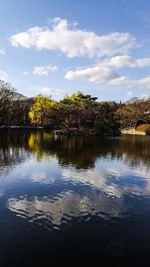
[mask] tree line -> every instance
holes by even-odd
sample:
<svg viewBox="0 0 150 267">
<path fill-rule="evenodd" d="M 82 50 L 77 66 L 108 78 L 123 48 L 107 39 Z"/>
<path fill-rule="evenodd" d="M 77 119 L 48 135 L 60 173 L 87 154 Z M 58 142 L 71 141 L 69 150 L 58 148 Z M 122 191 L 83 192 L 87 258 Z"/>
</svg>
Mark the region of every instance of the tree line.
<svg viewBox="0 0 150 267">
<path fill-rule="evenodd" d="M 9 83 L 0 80 L 0 126 L 5 125 L 28 126 L 40 126 L 52 129 L 64 129 L 68 130 L 75 129 L 94 130 L 95 133 L 102 134 L 116 134 L 123 128 L 129 128 L 136 127 L 141 124 L 150 124 L 150 99 L 147 100 L 135 98 L 130 101 L 123 103 L 117 103 L 113 101 L 98 101 L 97 97 L 93 97 L 90 95 L 84 94 L 80 92 L 75 93 L 70 96 L 65 96 L 62 100 L 58 101 L 53 100 L 51 96 L 38 95 L 38 96 L 28 98 L 17 92 Z"/>
</svg>

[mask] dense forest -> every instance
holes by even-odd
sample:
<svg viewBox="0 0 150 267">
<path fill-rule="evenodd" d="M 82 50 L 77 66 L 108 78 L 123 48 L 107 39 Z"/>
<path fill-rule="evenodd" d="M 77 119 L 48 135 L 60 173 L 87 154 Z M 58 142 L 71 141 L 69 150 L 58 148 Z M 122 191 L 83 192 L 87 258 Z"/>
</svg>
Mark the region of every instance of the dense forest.
<svg viewBox="0 0 150 267">
<path fill-rule="evenodd" d="M 57 129 L 71 131 L 79 129 L 83 131 L 99 134 L 118 134 L 122 128 L 134 128 L 139 127 L 139 125 L 150 125 L 150 99 L 140 99 L 136 98 L 124 103 L 117 103 L 113 101 L 106 102 L 99 102 L 97 98 L 90 95 L 86 95 L 81 92 L 74 93 L 70 96 L 65 96 L 63 100 L 57 101 L 53 100 L 51 96 L 40 95 L 29 98 L 18 93 L 9 83 L 0 80 L 0 126 L 40 126 L 51 129 Z"/>
</svg>

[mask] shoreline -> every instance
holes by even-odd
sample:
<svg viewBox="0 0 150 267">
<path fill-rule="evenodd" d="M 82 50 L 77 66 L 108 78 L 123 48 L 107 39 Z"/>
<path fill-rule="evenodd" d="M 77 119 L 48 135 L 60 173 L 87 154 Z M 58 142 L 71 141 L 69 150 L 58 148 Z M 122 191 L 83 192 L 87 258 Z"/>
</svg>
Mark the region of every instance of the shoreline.
<svg viewBox="0 0 150 267">
<path fill-rule="evenodd" d="M 34 130 L 43 130 L 46 128 L 38 126 L 37 127 L 33 126 L 7 126 L 3 125 L 5 126 L 0 126 L 0 130 L 14 130 L 18 129 L 23 130 L 21 129 L 26 129 L 29 130 L 27 129 L 31 130 L 33 129 Z"/>
<path fill-rule="evenodd" d="M 55 130 L 50 128 L 39 126 L 13 126 L 4 125 L 0 126 L 0 131 L 3 130 L 39 130 L 52 131 L 55 135 L 76 136 L 116 136 L 131 135 L 146 136 L 150 135 L 150 134 L 146 133 L 147 132 L 138 131 L 134 129 L 122 129 L 120 132 L 120 134 L 116 133 L 117 134 L 98 134 L 92 129 L 69 129 L 71 130 L 63 129 L 59 129 Z"/>
</svg>

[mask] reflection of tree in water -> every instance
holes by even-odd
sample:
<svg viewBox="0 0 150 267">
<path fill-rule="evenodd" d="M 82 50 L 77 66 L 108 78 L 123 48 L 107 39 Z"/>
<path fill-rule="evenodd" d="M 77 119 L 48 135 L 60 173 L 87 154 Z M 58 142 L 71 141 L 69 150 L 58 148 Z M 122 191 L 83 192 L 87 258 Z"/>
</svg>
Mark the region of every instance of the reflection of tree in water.
<svg viewBox="0 0 150 267">
<path fill-rule="evenodd" d="M 106 157 L 122 159 L 126 163 L 132 165 L 136 165 L 142 163 L 149 167 L 150 159 L 150 138 L 141 136 L 127 136 L 115 138 L 110 138 L 104 139 L 100 137 L 79 137 L 55 136 L 51 133 L 31 133 L 28 141 L 29 147 L 36 155 L 38 160 L 42 159 L 49 156 L 55 156 L 58 158 L 60 165 L 66 165 L 70 164 L 78 169 L 83 168 L 93 168 L 95 163 L 96 159 L 102 157 L 106 158 Z"/>
<path fill-rule="evenodd" d="M 150 137 L 140 136 L 124 136 L 124 137 L 119 139 L 116 146 L 115 147 L 115 155 L 118 157 L 122 157 L 120 158 L 124 160 L 124 162 L 132 166 L 136 166 L 142 164 L 144 164 L 148 167 L 150 163 Z"/>
<path fill-rule="evenodd" d="M 122 159 L 126 163 L 135 166 L 135 165 L 144 164 L 149 167 L 150 161 L 150 137 L 138 136 L 127 136 L 115 138 L 110 138 L 104 139 L 100 137 L 85 137 L 81 136 L 75 137 L 59 136 L 55 136 L 51 133 L 45 132 L 12 131 L 14 132 L 6 132 L 0 133 L 0 170 L 4 169 L 7 166 L 12 166 L 23 161 L 27 158 L 33 153 L 39 161 L 53 157 L 57 157 L 60 165 L 73 165 L 77 169 L 82 169 L 93 168 L 95 163 L 96 159 L 103 157 L 104 158 L 108 157 L 111 159 L 115 158 Z"/>
<path fill-rule="evenodd" d="M 0 173 L 8 170 L 8 166 L 10 168 L 19 163 L 23 162 L 29 156 L 28 143 L 29 134 L 27 132 L 23 132 L 19 133 L 14 131 L 10 133 L 9 131 L 7 132 L 1 132 L 0 135 Z"/>
<path fill-rule="evenodd" d="M 107 141 L 106 141 L 92 137 L 80 137 L 54 136 L 53 134 L 49 133 L 37 133 L 35 134 L 31 134 L 29 140 L 29 148 L 36 153 L 37 159 L 40 160 L 48 156 L 55 156 L 58 158 L 60 166 L 61 165 L 66 165 L 70 164 L 74 166 L 78 169 L 83 168 L 93 168 L 96 158 L 100 156 L 101 152 L 103 156 L 105 156 L 110 152 L 102 149 L 105 147 L 104 142 L 107 143 Z"/>
</svg>

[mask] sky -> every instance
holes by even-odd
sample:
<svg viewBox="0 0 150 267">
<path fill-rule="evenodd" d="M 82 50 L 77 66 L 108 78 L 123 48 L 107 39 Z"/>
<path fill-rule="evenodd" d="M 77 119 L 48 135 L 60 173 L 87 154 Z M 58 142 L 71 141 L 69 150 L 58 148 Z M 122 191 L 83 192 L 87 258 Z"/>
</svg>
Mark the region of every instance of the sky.
<svg viewBox="0 0 150 267">
<path fill-rule="evenodd" d="M 125 101 L 133 97 L 145 97 L 150 95 L 150 0 L 78 0 L 74 1 L 68 0 L 0 0 L 0 79 L 10 82 L 19 92 L 27 96 L 34 96 L 38 94 L 51 95 L 53 99 L 58 100 L 69 94 L 79 91 L 93 96 L 97 96 L 99 100 L 106 101 Z"/>
</svg>

